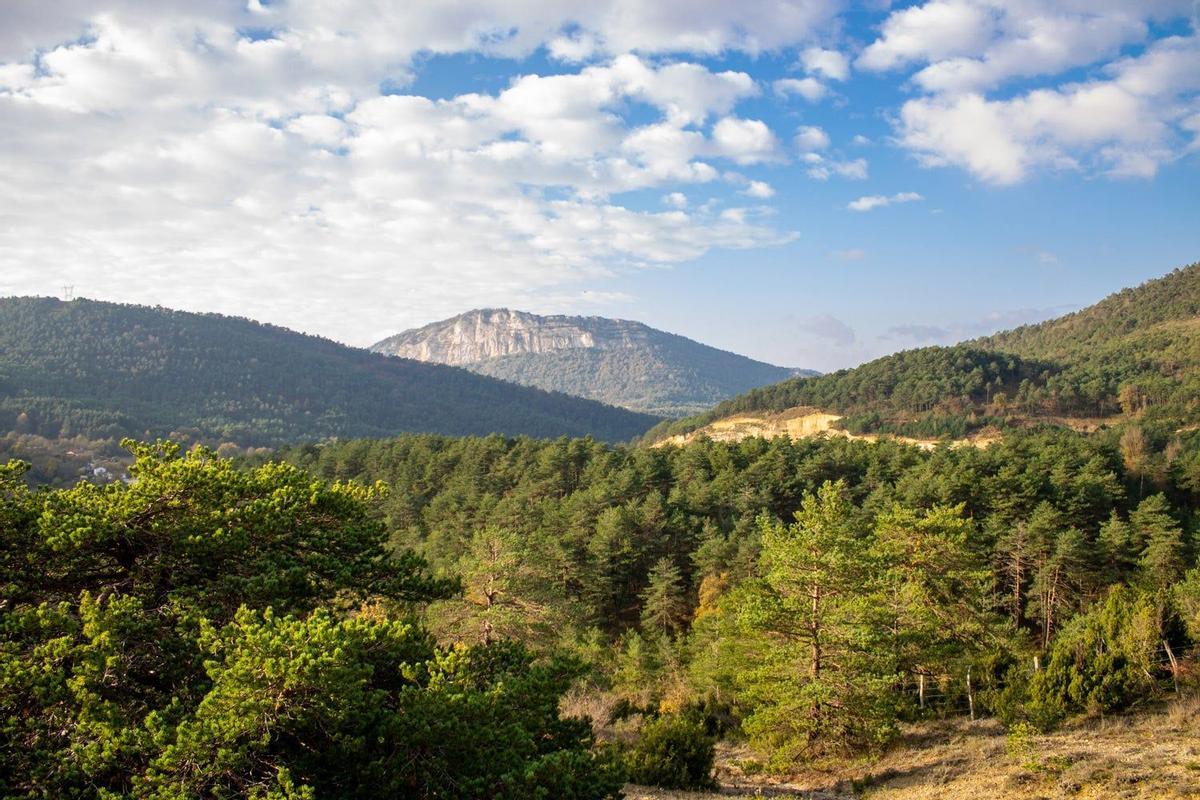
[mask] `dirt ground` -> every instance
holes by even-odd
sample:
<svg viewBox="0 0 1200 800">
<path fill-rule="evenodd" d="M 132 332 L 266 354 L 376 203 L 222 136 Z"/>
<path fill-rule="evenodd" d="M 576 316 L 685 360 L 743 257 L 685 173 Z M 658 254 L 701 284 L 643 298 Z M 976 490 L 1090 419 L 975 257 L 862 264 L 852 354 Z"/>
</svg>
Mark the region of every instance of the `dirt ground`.
<svg viewBox="0 0 1200 800">
<path fill-rule="evenodd" d="M 1164 709 L 1135 715 L 1082 720 L 1047 735 L 1009 736 L 995 720 L 974 721 L 958 720 L 912 726 L 895 746 L 871 762 L 847 766 L 834 772 L 810 772 L 778 777 L 747 774 L 740 767 L 753 757 L 742 747 L 723 747 L 718 758 L 719 793 L 672 792 L 631 786 L 626 789 L 627 800 L 699 800 L 718 797 L 800 797 L 812 800 L 941 800 L 945 798 L 1047 800 L 1055 797 L 1091 800 L 1200 798 L 1200 700 L 1180 701 Z"/>
</svg>

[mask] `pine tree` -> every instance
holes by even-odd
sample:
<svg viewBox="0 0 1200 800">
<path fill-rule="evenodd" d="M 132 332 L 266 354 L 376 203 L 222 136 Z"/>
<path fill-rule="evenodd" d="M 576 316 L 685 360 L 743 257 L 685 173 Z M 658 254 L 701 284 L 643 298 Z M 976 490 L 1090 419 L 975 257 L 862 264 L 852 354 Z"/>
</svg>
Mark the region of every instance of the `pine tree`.
<svg viewBox="0 0 1200 800">
<path fill-rule="evenodd" d="M 641 623 L 644 630 L 652 631 L 669 636 L 675 635 L 685 627 L 689 611 L 689 607 L 682 575 L 679 569 L 669 557 L 663 557 L 656 564 L 649 574 L 648 585 L 641 595 L 643 605 L 641 615 Z"/>
<path fill-rule="evenodd" d="M 1133 528 L 1130 523 L 1120 518 L 1114 509 L 1109 519 L 1101 526 L 1098 538 L 1098 542 L 1106 579 L 1110 582 L 1122 581 L 1131 573 L 1136 565 L 1140 553 L 1135 541 Z"/>
<path fill-rule="evenodd" d="M 816 754 L 844 750 L 887 740 L 895 731 L 895 670 L 880 590 L 883 584 L 870 536 L 847 498 L 845 484 L 825 482 L 816 494 L 806 495 L 792 525 L 762 520 L 761 578 L 743 588 L 736 609 L 744 631 L 761 642 L 743 677 L 744 700 L 754 709 L 743 724 L 755 744 L 774 753 L 774 759 L 783 764 L 804 753 Z"/>
<path fill-rule="evenodd" d="M 1181 577 L 1186 569 L 1186 544 L 1182 529 L 1169 512 L 1169 505 L 1164 495 L 1160 494 L 1144 499 L 1129 517 L 1136 542 L 1142 546 L 1138 563 L 1141 581 L 1148 589 L 1162 590 Z"/>
<path fill-rule="evenodd" d="M 1047 648 L 1057 629 L 1081 603 L 1091 576 L 1091 549 L 1085 537 L 1076 528 L 1070 528 L 1059 535 L 1052 554 L 1039 569 L 1031 584 L 1029 612 L 1040 621 L 1040 637 L 1042 648 Z"/>
<path fill-rule="evenodd" d="M 876 524 L 877 563 L 885 567 L 886 594 L 900 671 L 919 676 L 947 673 L 955 661 L 979 652 L 997 640 L 998 622 L 990 606 L 990 575 L 985 561 L 969 547 L 973 524 L 965 517 L 963 507 L 939 506 L 923 513 L 897 506 L 879 517 Z"/>
</svg>

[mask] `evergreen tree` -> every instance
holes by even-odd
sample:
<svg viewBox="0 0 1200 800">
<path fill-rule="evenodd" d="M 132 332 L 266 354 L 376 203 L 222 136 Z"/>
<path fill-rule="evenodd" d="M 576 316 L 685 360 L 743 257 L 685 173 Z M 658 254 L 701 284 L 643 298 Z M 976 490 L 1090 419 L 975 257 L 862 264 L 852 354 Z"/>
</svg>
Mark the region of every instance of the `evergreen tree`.
<svg viewBox="0 0 1200 800">
<path fill-rule="evenodd" d="M 1114 509 L 1109 519 L 1101 527 L 1098 538 L 1099 548 L 1107 578 L 1111 582 L 1122 581 L 1131 574 L 1140 555 L 1140 550 L 1136 544 L 1134 530 L 1128 522 L 1120 518 Z"/>
<path fill-rule="evenodd" d="M 998 622 L 990 607 L 990 575 L 985 562 L 969 545 L 973 526 L 963 515 L 963 508 L 939 506 L 923 513 L 896 506 L 876 521 L 877 562 L 886 569 L 884 601 L 889 608 L 899 671 L 916 676 L 942 675 L 955 668 L 955 664 L 997 644 L 1001 637 Z"/>
<path fill-rule="evenodd" d="M 764 520 L 760 579 L 745 587 L 736 609 L 746 634 L 762 638 L 760 651 L 743 675 L 744 698 L 753 709 L 743 724 L 753 742 L 784 764 L 802 753 L 827 753 L 882 743 L 895 731 L 895 666 L 879 595 L 882 582 L 869 533 L 848 499 L 844 483 L 825 483 L 816 494 L 806 494 L 791 526 Z"/>
<path fill-rule="evenodd" d="M 689 607 L 682 576 L 679 569 L 669 557 L 663 557 L 656 564 L 649 574 L 648 585 L 642 594 L 642 603 L 641 622 L 643 630 L 652 631 L 669 636 L 677 634 L 686 625 Z"/>
<path fill-rule="evenodd" d="M 1143 500 L 1130 516 L 1130 522 L 1135 534 L 1135 541 L 1142 545 L 1138 564 L 1142 581 L 1147 587 L 1157 590 L 1162 590 L 1181 577 L 1186 569 L 1186 545 L 1182 529 L 1169 512 L 1169 506 L 1164 495 L 1158 494 Z"/>
</svg>

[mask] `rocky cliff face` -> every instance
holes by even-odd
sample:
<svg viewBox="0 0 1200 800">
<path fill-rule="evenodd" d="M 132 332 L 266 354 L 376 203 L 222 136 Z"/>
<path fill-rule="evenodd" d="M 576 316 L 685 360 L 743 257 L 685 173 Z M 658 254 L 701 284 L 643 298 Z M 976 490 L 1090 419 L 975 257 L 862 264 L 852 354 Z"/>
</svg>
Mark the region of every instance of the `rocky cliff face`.
<svg viewBox="0 0 1200 800">
<path fill-rule="evenodd" d="M 390 355 L 457 366 L 519 384 L 570 394 L 656 415 L 671 417 L 704 411 L 722 400 L 752 388 L 786 379 L 798 372 L 718 349 L 632 321 L 596 317 L 544 316 L 505 309 L 478 310 L 393 336 L 374 345 L 372 350 Z"/>
<path fill-rule="evenodd" d="M 638 323 L 594 317 L 541 316 L 507 309 L 483 309 L 468 312 L 457 317 L 398 334 L 374 345 L 371 349 L 377 352 L 424 361 L 456 365 L 467 365 L 512 355 L 548 353 L 561 350 L 581 348 L 610 348 L 632 347 L 645 338 L 646 328 Z"/>
</svg>

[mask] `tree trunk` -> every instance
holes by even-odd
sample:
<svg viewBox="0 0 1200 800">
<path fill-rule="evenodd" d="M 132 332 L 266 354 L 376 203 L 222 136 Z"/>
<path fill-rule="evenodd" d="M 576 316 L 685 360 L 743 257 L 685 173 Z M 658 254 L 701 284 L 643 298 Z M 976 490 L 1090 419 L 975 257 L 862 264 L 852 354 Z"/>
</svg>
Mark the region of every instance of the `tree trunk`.
<svg viewBox="0 0 1200 800">
<path fill-rule="evenodd" d="M 810 622 L 811 644 L 811 676 L 815 679 L 820 675 L 822 655 L 820 637 L 819 605 L 820 599 L 820 587 L 814 586 L 811 591 L 811 618 Z"/>
</svg>

